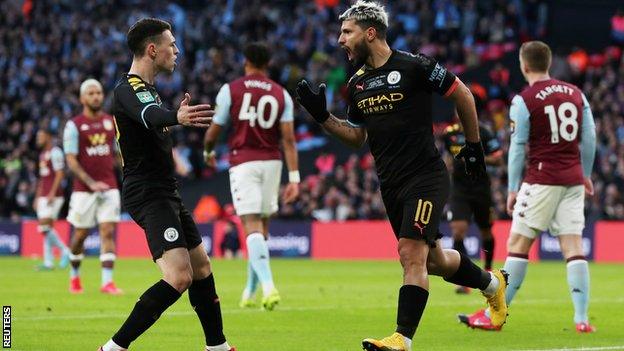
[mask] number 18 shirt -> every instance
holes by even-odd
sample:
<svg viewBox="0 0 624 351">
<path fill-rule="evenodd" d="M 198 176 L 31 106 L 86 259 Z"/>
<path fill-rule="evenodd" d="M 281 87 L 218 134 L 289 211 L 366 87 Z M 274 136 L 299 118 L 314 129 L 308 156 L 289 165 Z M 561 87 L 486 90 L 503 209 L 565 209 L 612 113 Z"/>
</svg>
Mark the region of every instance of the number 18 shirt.
<svg viewBox="0 0 624 351">
<path fill-rule="evenodd" d="M 515 141 L 523 144 L 528 142 L 529 147 L 528 156 L 528 167 L 523 181 L 530 184 L 555 185 L 574 185 L 583 184 L 583 171 L 579 146 L 584 110 L 589 109 L 589 105 L 583 93 L 575 86 L 569 83 L 553 79 L 547 79 L 535 83 L 513 98 L 510 113 L 512 128 L 512 137 Z"/>
</svg>

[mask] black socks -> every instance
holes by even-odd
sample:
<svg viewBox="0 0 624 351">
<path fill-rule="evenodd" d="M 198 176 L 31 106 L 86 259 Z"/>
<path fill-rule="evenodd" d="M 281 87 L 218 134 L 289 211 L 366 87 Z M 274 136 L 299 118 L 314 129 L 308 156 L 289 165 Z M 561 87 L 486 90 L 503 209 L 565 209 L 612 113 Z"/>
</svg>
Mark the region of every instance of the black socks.
<svg viewBox="0 0 624 351">
<path fill-rule="evenodd" d="M 205 336 L 207 346 L 213 346 L 223 344 L 226 340 L 223 331 L 223 325 L 219 299 L 216 292 L 214 277 L 212 273 L 207 277 L 200 280 L 194 280 L 188 291 L 189 299 L 192 306 L 200 320 Z"/>
<path fill-rule="evenodd" d="M 414 335 L 424 311 L 428 298 L 429 292 L 421 287 L 414 285 L 405 285 L 400 288 L 398 303 L 397 324 L 396 331 L 406 337 L 411 339 Z"/>
<path fill-rule="evenodd" d="M 156 322 L 156 321 L 164 311 L 178 299 L 181 295 L 176 289 L 163 280 L 160 280 L 146 291 L 139 299 L 130 315 L 116 334 L 111 339 L 121 347 L 128 348 L 130 344 Z"/>
<path fill-rule="evenodd" d="M 443 279 L 456 285 L 465 286 L 477 289 L 484 290 L 489 284 L 491 280 L 491 275 L 477 266 L 464 254 L 460 254 L 460 263 L 456 272 L 450 277 Z"/>
</svg>

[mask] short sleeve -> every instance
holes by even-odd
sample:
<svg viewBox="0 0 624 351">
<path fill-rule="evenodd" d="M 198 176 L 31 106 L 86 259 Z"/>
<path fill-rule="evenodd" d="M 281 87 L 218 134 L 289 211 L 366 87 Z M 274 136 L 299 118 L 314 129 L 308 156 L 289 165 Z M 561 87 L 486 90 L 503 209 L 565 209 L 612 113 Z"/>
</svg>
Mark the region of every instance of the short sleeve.
<svg viewBox="0 0 624 351">
<path fill-rule="evenodd" d="M 64 156 L 62 150 L 58 147 L 53 147 L 51 151 L 51 161 L 52 167 L 54 171 L 62 170 L 64 167 Z"/>
<path fill-rule="evenodd" d="M 283 89 L 284 101 L 284 109 L 282 115 L 280 119 L 280 122 L 292 122 L 294 119 L 294 110 L 292 97 L 290 95 L 285 89 Z"/>
<path fill-rule="evenodd" d="M 523 99 L 520 95 L 517 95 L 513 98 L 509 112 L 510 116 L 511 132 L 511 138 L 519 143 L 525 143 L 528 141 L 530 125 L 530 113 Z"/>
<path fill-rule="evenodd" d="M 359 128 L 359 127 L 363 127 L 364 123 L 364 120 L 362 115 L 357 107 L 352 105 L 353 104 L 349 104 L 347 108 L 347 121 L 351 126 Z"/>
<path fill-rule="evenodd" d="M 227 83 L 222 86 L 217 95 L 216 99 L 215 114 L 213 117 L 213 122 L 218 125 L 223 126 L 227 124 L 230 118 L 231 98 L 229 83 L 228 85 Z"/>
<path fill-rule="evenodd" d="M 434 59 L 422 54 L 418 54 L 413 56 L 415 57 L 415 69 L 417 81 L 417 84 L 422 85 L 426 91 L 434 92 L 443 96 L 448 96 L 453 93 L 459 83 L 459 79 L 452 73 Z"/>
<path fill-rule="evenodd" d="M 353 127 L 358 128 L 363 127 L 365 122 L 362 114 L 358 107 L 354 103 L 354 99 L 353 97 L 355 81 L 357 76 L 365 73 L 362 67 L 355 75 L 351 77 L 348 83 L 347 88 L 347 123 Z"/>
<path fill-rule="evenodd" d="M 79 154 L 79 133 L 77 128 L 74 122 L 70 120 L 66 123 L 63 134 L 63 148 L 66 154 Z"/>
</svg>

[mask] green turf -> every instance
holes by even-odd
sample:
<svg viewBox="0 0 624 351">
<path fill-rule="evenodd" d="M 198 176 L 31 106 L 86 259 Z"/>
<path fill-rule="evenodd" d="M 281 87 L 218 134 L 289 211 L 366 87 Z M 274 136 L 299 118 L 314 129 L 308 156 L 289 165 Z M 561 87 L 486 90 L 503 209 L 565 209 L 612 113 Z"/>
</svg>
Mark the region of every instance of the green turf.
<svg viewBox="0 0 624 351">
<path fill-rule="evenodd" d="M 401 272 L 398 262 L 356 261 L 272 260 L 274 275 L 283 300 L 275 311 L 241 310 L 237 305 L 246 274 L 246 262 L 214 260 L 214 266 L 228 341 L 242 351 L 295 350 L 359 350 L 362 337 L 384 337 L 394 331 L 397 292 L 401 281 Z M 598 332 L 591 335 L 578 335 L 573 329 L 571 304 L 567 290 L 564 264 L 556 263 L 530 264 L 527 280 L 515 300 L 505 329 L 500 333 L 471 330 L 457 323 L 455 315 L 459 312 L 471 312 L 483 305 L 484 299 L 476 292 L 466 296 L 455 295 L 451 286 L 436 277 L 432 276 L 429 303 L 414 341 L 414 350 L 522 350 L 617 346 L 624 348 L 624 285 L 622 265 L 591 265 L 592 285 L 590 317 Z M 84 294 L 76 296 L 68 294 L 68 271 L 35 272 L 33 268 L 37 262 L 29 259 L 0 258 L 0 303 L 13 306 L 13 350 L 94 350 L 116 331 L 140 294 L 160 277 L 156 266 L 148 260 L 118 260 L 115 273 L 116 281 L 125 292 L 124 296 L 105 296 L 99 293 L 99 268 L 96 259 L 87 259 L 83 265 Z M 203 335 L 199 324 L 189 305 L 187 296 L 183 296 L 152 328 L 132 345 L 132 350 L 202 350 Z"/>
</svg>

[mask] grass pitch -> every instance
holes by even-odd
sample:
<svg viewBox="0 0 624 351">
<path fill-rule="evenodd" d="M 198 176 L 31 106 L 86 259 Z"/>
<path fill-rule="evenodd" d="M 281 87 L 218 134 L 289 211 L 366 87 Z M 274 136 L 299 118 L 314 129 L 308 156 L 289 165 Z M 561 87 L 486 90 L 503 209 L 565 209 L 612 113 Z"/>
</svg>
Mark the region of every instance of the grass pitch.
<svg viewBox="0 0 624 351">
<path fill-rule="evenodd" d="M 214 260 L 213 265 L 223 312 L 225 331 L 229 342 L 240 351 L 293 351 L 360 350 L 362 338 L 387 336 L 394 331 L 398 290 L 401 284 L 401 270 L 398 262 L 384 261 L 322 261 L 273 259 L 272 264 L 275 280 L 283 300 L 274 312 L 238 309 L 238 302 L 246 276 L 246 263 L 241 260 L 232 261 Z M 502 332 L 486 332 L 470 329 L 458 323 L 456 317 L 457 312 L 472 312 L 484 305 L 484 299 L 476 291 L 467 296 L 454 295 L 452 286 L 437 277 L 432 277 L 429 302 L 414 341 L 413 350 L 624 350 L 624 294 L 623 265 L 592 264 L 590 317 L 599 332 L 589 335 L 579 335 L 574 330 L 572 305 L 567 289 L 565 265 L 561 262 L 530 264 L 526 281 L 510 309 L 510 317 Z M 12 350 L 95 350 L 118 329 L 142 292 L 160 278 L 157 268 L 150 260 L 118 260 L 114 280 L 126 293 L 121 296 L 106 296 L 98 292 L 100 275 L 99 262 L 95 259 L 87 259 L 83 264 L 82 274 L 85 294 L 71 296 L 68 291 L 68 271 L 35 272 L 36 261 L 22 258 L 0 258 L 0 303 L 12 306 Z M 185 294 L 143 335 L 132 345 L 132 350 L 203 350 L 203 332 Z"/>
</svg>

